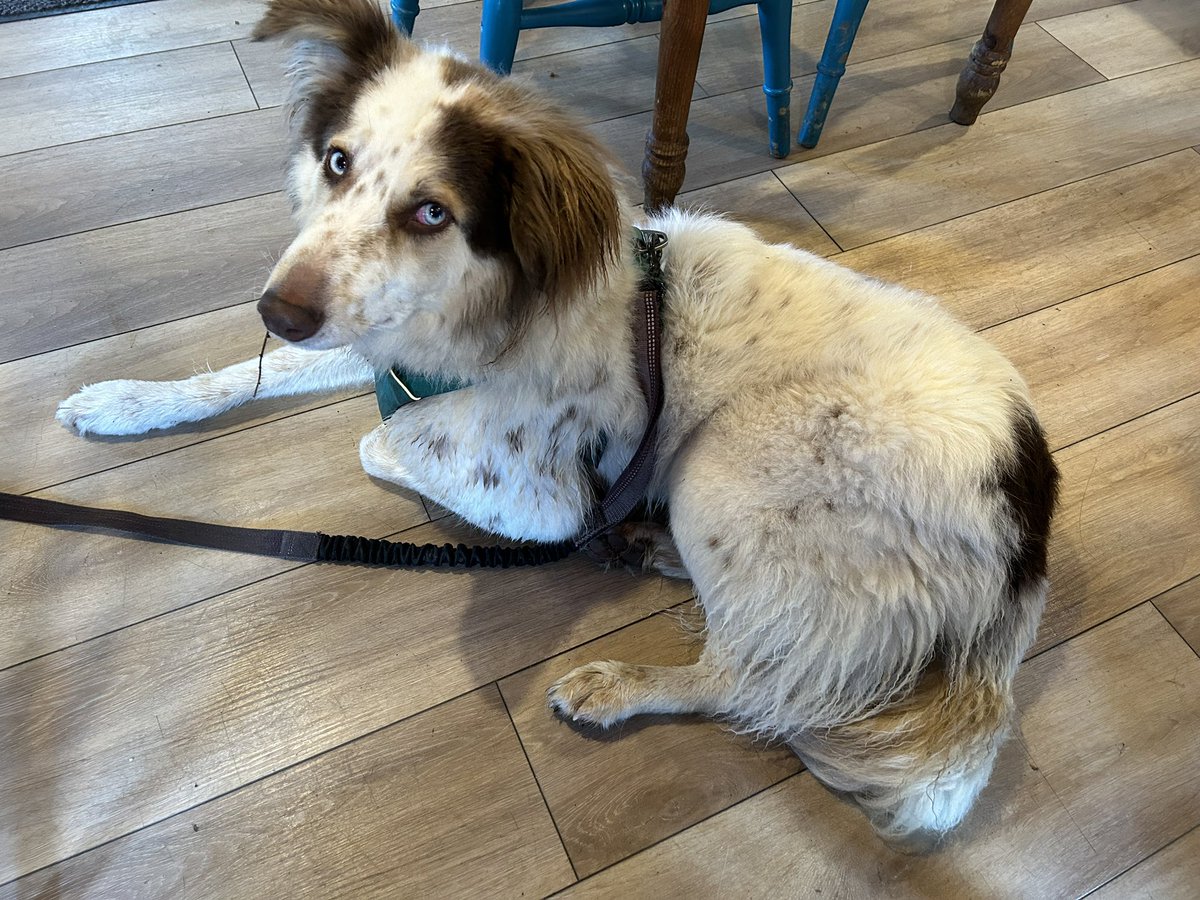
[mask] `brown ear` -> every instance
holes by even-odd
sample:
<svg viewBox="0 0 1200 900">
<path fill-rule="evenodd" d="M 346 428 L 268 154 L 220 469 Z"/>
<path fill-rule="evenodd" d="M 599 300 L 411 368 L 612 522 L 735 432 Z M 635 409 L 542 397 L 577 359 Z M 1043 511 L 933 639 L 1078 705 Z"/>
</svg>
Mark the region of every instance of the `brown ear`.
<svg viewBox="0 0 1200 900">
<path fill-rule="evenodd" d="M 392 63 L 414 50 L 407 40 L 394 28 L 378 4 L 372 0 L 271 0 L 253 32 L 254 40 L 279 38 L 293 45 L 288 71 L 291 82 L 290 104 L 299 128 L 299 137 L 312 146 L 315 156 L 323 155 L 327 138 L 349 110 L 362 87 Z"/>
<path fill-rule="evenodd" d="M 609 153 L 576 123 L 549 116 L 523 137 L 509 139 L 507 152 L 510 183 L 508 218 L 511 243 L 526 285 L 550 307 L 565 302 L 581 290 L 595 283 L 618 254 L 622 242 L 620 209 L 617 191 L 608 167 Z"/>
</svg>

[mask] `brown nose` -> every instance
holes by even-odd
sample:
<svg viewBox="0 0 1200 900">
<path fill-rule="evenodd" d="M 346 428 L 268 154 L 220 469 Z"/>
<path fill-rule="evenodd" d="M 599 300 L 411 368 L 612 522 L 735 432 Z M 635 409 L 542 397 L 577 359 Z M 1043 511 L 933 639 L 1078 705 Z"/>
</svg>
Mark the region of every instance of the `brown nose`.
<svg viewBox="0 0 1200 900">
<path fill-rule="evenodd" d="M 319 330 L 324 318 L 322 311 L 290 302 L 274 289 L 268 289 L 261 297 L 257 304 L 257 309 L 268 330 L 277 336 L 292 342 L 302 341 L 312 336 Z"/>
</svg>

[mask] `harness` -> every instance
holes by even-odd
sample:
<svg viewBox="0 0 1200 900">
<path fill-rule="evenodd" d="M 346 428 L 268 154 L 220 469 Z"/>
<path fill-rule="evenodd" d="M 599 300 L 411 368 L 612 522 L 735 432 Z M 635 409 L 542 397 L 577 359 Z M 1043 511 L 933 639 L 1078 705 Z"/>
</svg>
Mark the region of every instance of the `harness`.
<svg viewBox="0 0 1200 900">
<path fill-rule="evenodd" d="M 624 520 L 645 496 L 654 471 L 659 420 L 663 403 L 661 360 L 661 314 L 665 283 L 660 258 L 668 237 L 662 232 L 634 229 L 634 255 L 642 271 L 637 294 L 633 338 L 639 383 L 648 408 L 646 430 L 629 464 L 591 511 L 581 535 L 559 543 L 533 543 L 517 546 L 470 546 L 463 544 L 422 545 L 356 536 L 332 536 L 317 532 L 248 528 L 144 515 L 126 511 L 88 507 L 0 491 L 0 518 L 50 527 L 104 529 L 127 537 L 308 562 L 321 562 L 397 568 L 432 567 L 508 567 L 540 565 L 557 561 L 582 548 Z M 393 368 L 376 380 L 376 398 L 385 419 L 402 405 L 468 386 L 454 381 L 433 379 Z"/>
</svg>

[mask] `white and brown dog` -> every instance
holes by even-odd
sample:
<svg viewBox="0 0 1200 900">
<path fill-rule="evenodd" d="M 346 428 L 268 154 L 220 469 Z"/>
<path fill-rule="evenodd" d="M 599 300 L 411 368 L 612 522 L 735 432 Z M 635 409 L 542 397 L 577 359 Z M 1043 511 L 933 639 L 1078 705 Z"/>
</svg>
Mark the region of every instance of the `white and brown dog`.
<svg viewBox="0 0 1200 900">
<path fill-rule="evenodd" d="M 945 831 L 961 820 L 985 782 L 1014 711 L 1010 684 L 1032 640 L 1046 596 L 1046 542 L 1058 478 L 1022 378 L 1000 354 L 921 295 L 871 280 L 795 248 L 764 243 L 748 229 L 720 218 L 671 212 L 649 217 L 647 227 L 667 233 L 663 360 L 666 399 L 651 498 L 669 507 L 670 525 L 646 557 L 692 578 L 707 620 L 706 645 L 696 665 L 664 668 L 602 661 L 576 669 L 550 688 L 550 701 L 563 716 L 607 726 L 639 713 L 705 713 L 791 744 L 819 778 L 854 796 L 885 836 Z M 603 150 L 584 129 L 535 93 L 447 52 L 422 50 L 396 33 L 372 0 L 273 0 L 256 33 L 292 42 L 293 152 L 289 177 L 300 233 L 274 269 L 258 307 L 270 331 L 293 344 L 265 356 L 259 397 L 368 385 L 391 365 L 471 385 L 406 406 L 361 441 L 365 471 L 426 495 L 483 529 L 514 539 L 560 541 L 580 532 L 592 499 L 591 474 L 580 459 L 606 435 L 598 474 L 610 480 L 629 462 L 647 419 L 630 340 L 637 271 L 627 236 L 629 219 Z M 175 382 L 112 381 L 88 386 L 62 403 L 58 418 L 81 433 L 132 434 L 211 417 L 253 398 L 257 361 Z"/>
</svg>

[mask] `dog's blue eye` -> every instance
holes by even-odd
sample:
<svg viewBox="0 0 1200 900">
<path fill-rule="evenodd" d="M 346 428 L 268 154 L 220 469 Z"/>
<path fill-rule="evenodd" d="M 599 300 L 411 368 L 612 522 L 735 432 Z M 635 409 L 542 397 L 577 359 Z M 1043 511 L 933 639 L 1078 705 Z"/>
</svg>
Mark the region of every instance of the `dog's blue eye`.
<svg viewBox="0 0 1200 900">
<path fill-rule="evenodd" d="M 347 173 L 350 167 L 350 158 L 348 153 L 341 149 L 336 147 L 330 147 L 327 151 L 325 158 L 325 167 L 327 172 L 332 176 L 336 178 L 341 178 Z"/>
<path fill-rule="evenodd" d="M 428 228 L 439 228 L 447 224 L 449 220 L 449 213 L 437 202 L 426 202 L 416 209 L 413 217 L 419 224 Z"/>
</svg>

